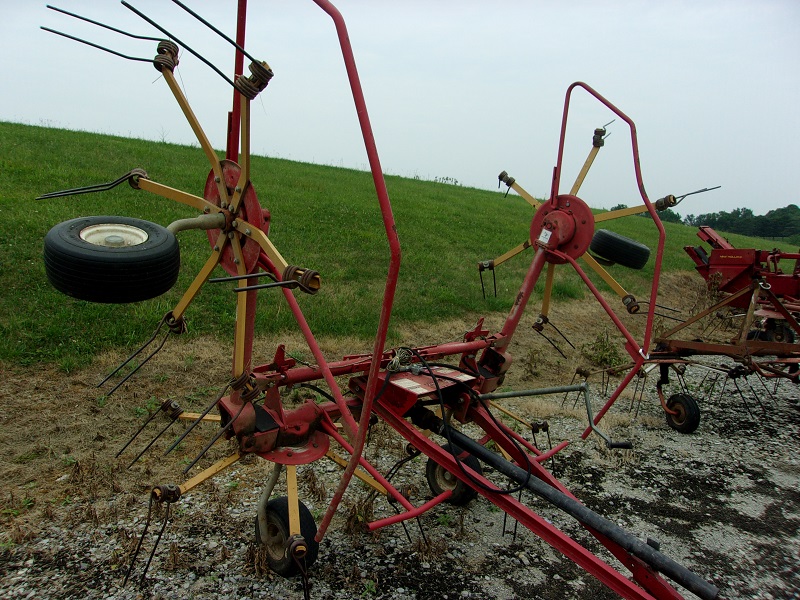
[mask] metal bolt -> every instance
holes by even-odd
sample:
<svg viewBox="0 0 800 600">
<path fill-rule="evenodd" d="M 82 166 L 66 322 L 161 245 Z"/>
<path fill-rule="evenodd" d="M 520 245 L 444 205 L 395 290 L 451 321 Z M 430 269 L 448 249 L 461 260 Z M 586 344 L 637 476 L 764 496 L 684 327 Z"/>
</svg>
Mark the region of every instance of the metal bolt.
<svg viewBox="0 0 800 600">
<path fill-rule="evenodd" d="M 239 186 L 236 186 L 235 188 L 235 192 L 240 193 L 242 190 L 243 189 Z"/>
<path fill-rule="evenodd" d="M 216 183 L 220 183 L 221 180 L 219 176 L 215 176 L 215 178 L 214 179 Z"/>
<path fill-rule="evenodd" d="M 214 251 L 217 252 L 219 251 L 219 246 L 217 245 L 216 244 L 213 248 Z"/>
<path fill-rule="evenodd" d="M 233 261 L 233 263 L 238 265 L 240 261 L 239 260 L 238 258 L 234 258 Z"/>
<path fill-rule="evenodd" d="M 228 204 L 226 202 L 222 201 L 220 205 L 220 207 L 224 209 L 227 208 Z"/>
<path fill-rule="evenodd" d="M 203 210 L 204 214 L 209 214 L 210 212 L 210 208 L 205 206 Z"/>
<path fill-rule="evenodd" d="M 233 229 L 234 228 L 238 227 L 239 224 L 237 220 L 233 220 L 231 225 L 232 225 Z"/>
<path fill-rule="evenodd" d="M 228 238 L 230 239 L 234 239 L 234 237 L 235 237 L 233 232 L 229 232 L 228 234 Z"/>
</svg>

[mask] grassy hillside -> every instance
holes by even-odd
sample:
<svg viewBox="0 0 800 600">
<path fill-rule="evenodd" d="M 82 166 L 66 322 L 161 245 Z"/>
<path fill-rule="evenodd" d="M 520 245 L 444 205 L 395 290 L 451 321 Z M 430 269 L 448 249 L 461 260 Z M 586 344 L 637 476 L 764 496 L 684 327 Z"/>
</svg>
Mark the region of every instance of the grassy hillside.
<svg viewBox="0 0 800 600">
<path fill-rule="evenodd" d="M 90 359 L 95 353 L 112 346 L 135 347 L 149 336 L 162 315 L 173 307 L 210 253 L 204 232 L 192 231 L 179 234 L 182 257 L 181 275 L 175 288 L 157 299 L 130 305 L 98 305 L 67 298 L 47 283 L 41 258 L 43 236 L 55 224 L 78 216 L 112 214 L 146 219 L 163 225 L 196 214 L 195 210 L 123 185 L 104 193 L 36 201 L 37 194 L 113 180 L 135 167 L 144 168 L 155 181 L 200 195 L 210 167 L 199 148 L 0 122 L 0 245 L 0 291 L 3 308 L 0 314 L 0 360 L 24 364 L 57 361 L 66 371 Z M 256 156 L 252 162 L 253 182 L 261 204 L 272 212 L 271 238 L 288 262 L 320 271 L 324 289 L 314 297 L 297 294 L 316 334 L 374 336 L 389 254 L 370 174 L 357 171 Z M 509 308 L 531 258 L 531 250 L 497 268 L 498 296 L 482 299 L 476 262 L 498 256 L 527 238 L 533 210 L 514 195 L 396 177 L 386 177 L 403 250 L 401 276 L 393 322 L 432 321 Z M 187 313 L 191 334 L 218 334 L 228 340 L 232 334 L 235 300 L 229 284 L 207 285 Z M 259 295 L 258 336 L 275 335 L 294 324 L 279 292 L 272 290 Z M 681 248 L 697 242 L 694 228 L 667 223 L 666 269 L 691 269 L 693 265 Z M 629 217 L 602 225 L 655 247 L 655 227 L 649 219 Z M 653 260 L 640 272 L 613 267 L 613 273 L 627 289 L 643 299 L 648 296 Z M 570 268 L 557 269 L 556 298 L 582 298 L 585 290 Z M 775 243 L 730 235 L 735 246 L 769 248 Z"/>
</svg>

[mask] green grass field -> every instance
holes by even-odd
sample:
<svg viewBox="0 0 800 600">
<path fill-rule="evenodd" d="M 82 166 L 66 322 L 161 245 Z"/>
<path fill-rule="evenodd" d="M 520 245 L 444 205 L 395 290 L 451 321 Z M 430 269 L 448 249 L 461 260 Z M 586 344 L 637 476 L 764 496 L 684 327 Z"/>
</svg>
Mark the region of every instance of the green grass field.
<svg viewBox="0 0 800 600">
<path fill-rule="evenodd" d="M 154 300 L 124 305 L 91 304 L 64 296 L 49 286 L 41 259 L 43 237 L 58 222 L 85 215 L 125 215 L 167 225 L 174 220 L 197 215 L 195 210 L 122 185 L 108 192 L 36 201 L 35 197 L 46 192 L 111 181 L 135 167 L 144 168 L 151 179 L 200 196 L 210 167 L 200 149 L 193 147 L 0 122 L 0 245 L 0 286 L 3 309 L 0 313 L 0 361 L 23 365 L 54 361 L 67 371 L 87 363 L 98 352 L 114 346 L 135 347 L 149 337 L 161 317 L 174 306 L 210 253 L 204 231 L 179 233 L 182 261 L 180 280 L 170 292 Z M 324 286 L 316 297 L 296 293 L 315 334 L 367 338 L 374 337 L 388 262 L 388 250 L 371 176 L 365 172 L 255 156 L 252 163 L 252 180 L 261 205 L 272 211 L 271 239 L 289 263 L 318 270 Z M 527 239 L 533 209 L 515 195 L 390 176 L 386 177 L 403 251 L 401 277 L 393 314 L 393 324 L 416 321 L 428 322 L 509 308 L 532 257 L 531 249 L 497 268 L 498 295 L 482 298 L 476 262 L 496 257 Z M 235 299 L 230 284 L 208 285 L 187 312 L 191 335 L 214 334 L 230 340 L 233 330 Z M 295 325 L 280 293 L 274 290 L 260 292 L 257 331 L 258 336 L 275 336 Z M 698 243 L 695 228 L 666 223 L 665 270 L 690 270 L 694 266 L 682 246 Z M 656 228 L 650 219 L 628 217 L 603 223 L 603 227 L 656 247 Z M 649 295 L 653 258 L 640 272 L 612 266 L 611 272 L 626 288 L 643 300 Z M 553 296 L 560 299 L 584 297 L 585 288 L 570 268 L 558 268 Z M 773 248 L 774 242 L 730 235 L 731 242 L 738 247 Z M 491 273 L 484 273 L 488 291 L 491 287 Z"/>
</svg>

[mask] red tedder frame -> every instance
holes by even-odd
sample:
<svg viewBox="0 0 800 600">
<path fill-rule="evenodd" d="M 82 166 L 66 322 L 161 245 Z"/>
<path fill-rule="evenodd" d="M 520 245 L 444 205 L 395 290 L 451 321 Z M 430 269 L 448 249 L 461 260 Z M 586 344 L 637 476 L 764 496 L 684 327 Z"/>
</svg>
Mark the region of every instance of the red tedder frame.
<svg viewBox="0 0 800 600">
<path fill-rule="evenodd" d="M 388 244 L 389 262 L 377 330 L 371 353 L 327 361 L 294 295 L 294 288 L 314 295 L 322 284 L 317 272 L 288 264 L 268 238 L 271 215 L 259 205 L 250 177 L 250 101 L 266 87 L 273 74 L 265 62 L 251 62 L 249 78 L 243 75 L 247 1 L 238 0 L 234 94 L 225 161 L 217 159 L 171 73 L 178 63 L 178 44 L 161 41 L 155 62 L 191 124 L 212 166 L 202 198 L 169 188 L 149 179 L 144 171 L 131 172 L 130 181 L 136 188 L 201 209 L 213 252 L 182 300 L 163 319 L 173 333 L 181 333 L 184 312 L 216 266 L 223 266 L 237 286 L 236 322 L 231 379 L 211 406 L 219 410 L 220 429 L 213 441 L 223 435 L 239 444 L 236 452 L 181 485 L 155 486 L 150 500 L 170 504 L 201 482 L 250 453 L 275 463 L 274 480 L 286 468 L 289 533 L 286 552 L 299 562 L 324 537 L 353 476 L 360 476 L 402 508 L 399 514 L 365 523 L 370 531 L 413 518 L 443 502 L 452 501 L 458 485 L 490 501 L 622 597 L 632 599 L 676 599 L 682 597 L 662 575 L 704 599 L 717 598 L 717 588 L 580 503 L 542 464 L 568 442 L 544 452 L 493 416 L 490 403 L 512 362 L 508 348 L 544 265 L 571 264 L 626 339 L 626 350 L 638 367 L 647 360 L 665 237 L 663 228 L 644 189 L 639 164 L 636 131 L 633 121 L 584 82 L 571 85 L 566 94 L 558 154 L 550 195 L 533 216 L 529 235 L 536 252 L 500 333 L 484 330 L 482 320 L 459 341 L 423 347 L 386 349 L 386 340 L 400 270 L 401 247 L 344 18 L 329 0 L 313 0 L 334 22 L 367 155 Z M 594 232 L 594 219 L 588 205 L 577 196 L 558 192 L 570 98 L 575 88 L 582 88 L 629 125 L 636 178 L 641 197 L 660 233 L 644 340 L 636 342 L 575 260 L 587 251 Z M 362 453 L 372 418 L 378 417 L 457 484 L 435 492 L 432 499 L 417 506 Z M 280 344 L 270 363 L 253 366 L 252 351 L 257 290 L 268 287 L 279 287 L 314 358 L 315 364 L 298 366 Z M 340 482 L 312 539 L 300 530 L 295 468 L 331 456 L 331 441 L 349 453 Z M 631 580 L 511 494 L 525 489 L 576 519 L 631 573 Z M 321 380 L 328 388 L 323 402 L 309 400 L 299 406 L 285 408 L 280 390 Z M 506 489 L 482 473 L 481 462 L 513 483 Z M 480 428 L 481 436 L 473 439 L 451 424 L 458 422 Z M 268 275 L 274 283 L 259 285 L 259 275 Z M 337 378 L 350 376 L 343 394 Z M 503 454 L 486 448 L 490 440 Z M 208 409 L 187 431 L 205 419 Z M 595 418 L 599 420 L 615 398 Z M 451 356 L 454 364 L 439 362 Z M 534 395 L 542 390 L 517 394 Z"/>
</svg>

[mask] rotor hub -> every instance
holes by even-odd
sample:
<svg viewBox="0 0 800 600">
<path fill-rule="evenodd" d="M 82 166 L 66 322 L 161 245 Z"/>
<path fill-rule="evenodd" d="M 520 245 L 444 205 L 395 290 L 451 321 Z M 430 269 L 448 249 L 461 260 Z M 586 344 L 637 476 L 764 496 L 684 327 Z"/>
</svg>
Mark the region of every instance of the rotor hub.
<svg viewBox="0 0 800 600">
<path fill-rule="evenodd" d="M 576 259 L 584 254 L 588 249 L 594 233 L 594 218 L 591 210 L 586 203 L 576 196 L 570 195 L 559 195 L 553 200 L 543 203 L 533 217 L 530 232 L 530 239 L 536 246 L 549 250 L 556 250 Z M 547 261 L 552 263 L 559 264 L 566 262 L 564 258 L 548 253 Z"/>
</svg>

